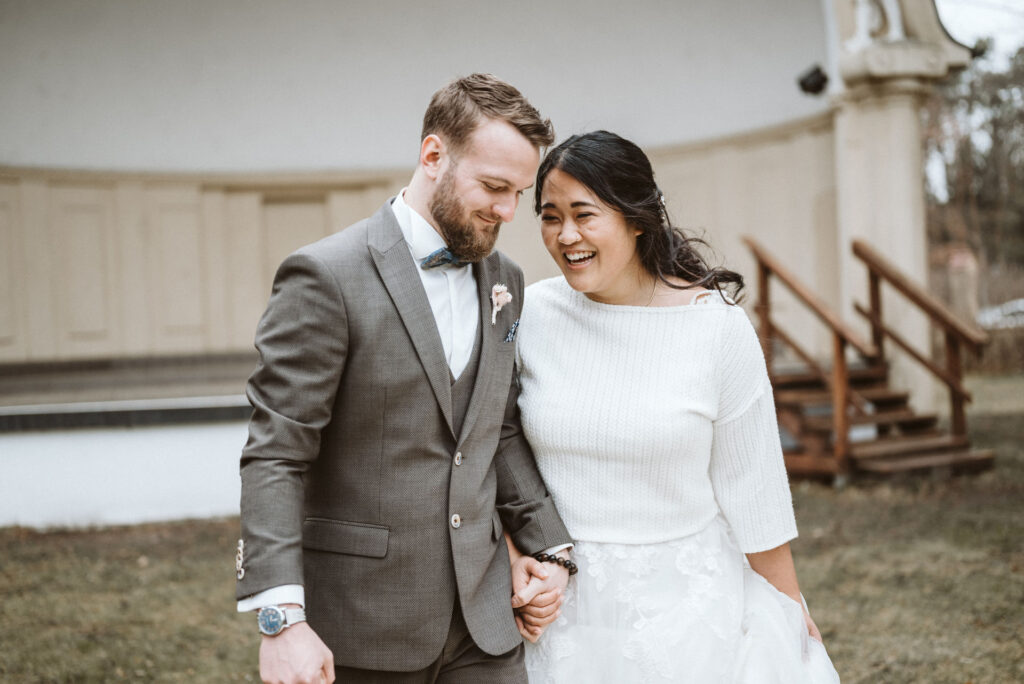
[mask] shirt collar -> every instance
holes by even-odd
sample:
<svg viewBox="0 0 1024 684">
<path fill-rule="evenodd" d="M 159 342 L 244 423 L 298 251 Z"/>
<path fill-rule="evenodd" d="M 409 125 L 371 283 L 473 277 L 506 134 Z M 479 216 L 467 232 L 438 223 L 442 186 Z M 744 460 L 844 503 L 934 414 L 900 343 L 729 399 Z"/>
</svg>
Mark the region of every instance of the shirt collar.
<svg viewBox="0 0 1024 684">
<path fill-rule="evenodd" d="M 419 262 L 438 249 L 447 246 L 440 234 L 418 213 L 404 202 L 404 193 L 407 188 L 403 188 L 398 194 L 392 204 L 392 210 L 397 220 L 414 259 Z"/>
</svg>

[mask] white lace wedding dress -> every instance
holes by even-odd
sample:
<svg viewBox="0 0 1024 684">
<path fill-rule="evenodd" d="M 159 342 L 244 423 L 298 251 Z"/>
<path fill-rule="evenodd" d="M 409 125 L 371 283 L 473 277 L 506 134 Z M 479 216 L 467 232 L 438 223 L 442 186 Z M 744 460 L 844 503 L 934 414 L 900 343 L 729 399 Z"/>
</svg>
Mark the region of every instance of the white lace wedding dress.
<svg viewBox="0 0 1024 684">
<path fill-rule="evenodd" d="M 531 684 L 677 682 L 704 684 L 833 684 L 840 681 L 822 644 L 808 636 L 800 604 L 778 591 L 746 564 L 744 553 L 771 549 L 797 536 L 781 453 L 770 386 L 757 339 L 743 310 L 717 297 L 704 297 L 691 306 L 647 308 L 598 304 L 571 290 L 562 278 L 553 278 L 528 287 L 517 343 L 522 421 L 548 488 L 576 544 L 573 553 L 580 572 L 570 581 L 561 617 L 547 629 L 537 645 L 527 644 L 526 663 Z"/>
<path fill-rule="evenodd" d="M 530 684 L 666 682 L 791 684 L 836 682 L 840 681 L 822 644 L 808 636 L 800 605 L 778 591 L 745 564 L 723 520 L 717 517 L 705 530 L 684 539 L 648 545 L 634 545 L 579 542 L 573 552 L 581 570 L 570 583 L 560 619 L 547 630 L 536 645 L 526 643 L 526 663 Z"/>
</svg>

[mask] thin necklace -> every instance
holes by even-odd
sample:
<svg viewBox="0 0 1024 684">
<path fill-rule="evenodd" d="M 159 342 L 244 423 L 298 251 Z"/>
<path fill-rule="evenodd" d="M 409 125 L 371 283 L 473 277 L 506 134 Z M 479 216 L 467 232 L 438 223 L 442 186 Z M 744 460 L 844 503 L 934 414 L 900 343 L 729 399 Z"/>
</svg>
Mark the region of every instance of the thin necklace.
<svg viewBox="0 0 1024 684">
<path fill-rule="evenodd" d="M 651 296 L 649 300 L 645 306 L 650 307 L 653 302 L 654 297 L 657 290 L 657 281 L 655 281 L 653 285 L 652 290 Z"/>
</svg>

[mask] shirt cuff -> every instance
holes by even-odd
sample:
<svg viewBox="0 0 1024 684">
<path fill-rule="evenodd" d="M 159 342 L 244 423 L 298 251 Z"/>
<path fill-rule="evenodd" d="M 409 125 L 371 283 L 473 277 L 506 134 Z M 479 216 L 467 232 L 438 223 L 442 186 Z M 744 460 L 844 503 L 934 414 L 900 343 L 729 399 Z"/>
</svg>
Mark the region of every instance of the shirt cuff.
<svg viewBox="0 0 1024 684">
<path fill-rule="evenodd" d="M 268 605 L 295 604 L 305 608 L 304 589 L 302 585 L 293 584 L 274 587 L 237 601 L 237 612 L 247 612 L 257 610 Z"/>
<path fill-rule="evenodd" d="M 543 551 L 543 553 L 553 555 L 562 550 L 570 550 L 574 547 L 572 543 L 568 543 L 548 548 Z"/>
</svg>

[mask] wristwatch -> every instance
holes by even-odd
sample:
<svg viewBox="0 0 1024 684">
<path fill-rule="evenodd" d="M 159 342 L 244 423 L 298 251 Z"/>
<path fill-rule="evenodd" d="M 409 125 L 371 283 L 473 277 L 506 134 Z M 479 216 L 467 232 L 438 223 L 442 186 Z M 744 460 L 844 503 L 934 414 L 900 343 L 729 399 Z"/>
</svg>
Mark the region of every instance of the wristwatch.
<svg viewBox="0 0 1024 684">
<path fill-rule="evenodd" d="M 286 628 L 307 620 L 304 608 L 287 608 L 275 605 L 262 607 L 257 614 L 257 622 L 260 633 L 270 636 L 274 636 L 280 633 Z"/>
</svg>

